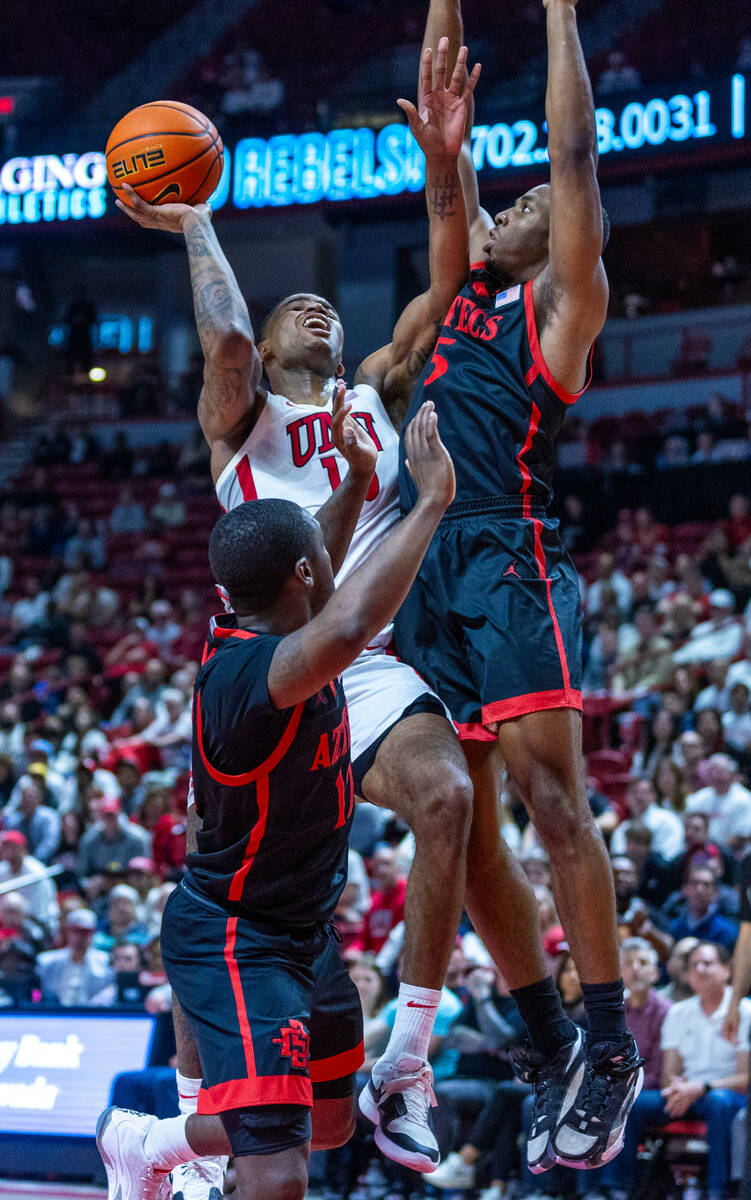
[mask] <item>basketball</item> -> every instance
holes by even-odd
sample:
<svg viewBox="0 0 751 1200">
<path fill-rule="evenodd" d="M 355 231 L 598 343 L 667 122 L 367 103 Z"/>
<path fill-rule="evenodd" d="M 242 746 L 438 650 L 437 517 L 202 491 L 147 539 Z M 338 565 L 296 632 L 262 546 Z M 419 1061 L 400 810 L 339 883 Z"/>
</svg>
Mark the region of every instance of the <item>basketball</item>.
<svg viewBox="0 0 751 1200">
<path fill-rule="evenodd" d="M 216 188 L 222 174 L 223 146 L 219 133 L 209 118 L 188 104 L 172 101 L 155 101 L 140 106 L 127 113 L 112 130 L 106 146 L 106 167 L 108 181 L 121 201 L 128 203 L 122 184 L 129 183 L 142 199 L 151 204 L 182 203 L 193 205 L 206 201 Z"/>
</svg>

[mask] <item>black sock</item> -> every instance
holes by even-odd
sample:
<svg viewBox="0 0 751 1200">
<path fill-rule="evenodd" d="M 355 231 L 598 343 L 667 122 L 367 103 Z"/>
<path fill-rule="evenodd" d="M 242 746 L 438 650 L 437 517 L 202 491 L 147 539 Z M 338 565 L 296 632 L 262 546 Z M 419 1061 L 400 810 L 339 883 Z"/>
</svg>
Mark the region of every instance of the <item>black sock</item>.
<svg viewBox="0 0 751 1200">
<path fill-rule="evenodd" d="M 622 978 L 611 982 L 594 984 L 581 983 L 583 999 L 588 1021 L 588 1041 L 590 1045 L 606 1042 L 620 1042 L 626 1034 L 624 991 Z"/>
<path fill-rule="evenodd" d="M 553 1057 L 561 1047 L 572 1042 L 576 1035 L 576 1027 L 564 1012 L 559 994 L 550 975 L 539 981 L 521 988 L 511 990 L 511 994 L 516 1002 L 529 1034 L 533 1049 L 547 1058 Z"/>
</svg>

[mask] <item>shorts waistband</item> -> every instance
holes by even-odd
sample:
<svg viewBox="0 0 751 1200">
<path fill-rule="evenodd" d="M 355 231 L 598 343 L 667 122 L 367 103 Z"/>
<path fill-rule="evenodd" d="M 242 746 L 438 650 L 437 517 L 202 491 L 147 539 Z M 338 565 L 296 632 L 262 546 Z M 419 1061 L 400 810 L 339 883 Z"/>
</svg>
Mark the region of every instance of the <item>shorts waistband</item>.
<svg viewBox="0 0 751 1200">
<path fill-rule="evenodd" d="M 332 920 L 323 920 L 310 924 L 298 925 L 270 920 L 266 917 L 258 917 L 251 911 L 241 905 L 231 901 L 219 901 L 207 895 L 197 886 L 194 880 L 187 881 L 184 877 L 179 884 L 180 889 L 196 903 L 226 917 L 237 917 L 247 921 L 261 932 L 272 936 L 287 935 L 299 938 L 319 937 L 330 935 L 341 941 L 341 935 Z"/>
<path fill-rule="evenodd" d="M 547 517 L 547 507 L 542 504 L 527 503 L 525 510 L 525 498 L 518 496 L 496 496 L 494 497 L 484 497 L 463 501 L 454 501 L 445 512 L 442 521 L 450 521 L 495 514 L 511 518 L 527 516 L 537 518 Z"/>
</svg>

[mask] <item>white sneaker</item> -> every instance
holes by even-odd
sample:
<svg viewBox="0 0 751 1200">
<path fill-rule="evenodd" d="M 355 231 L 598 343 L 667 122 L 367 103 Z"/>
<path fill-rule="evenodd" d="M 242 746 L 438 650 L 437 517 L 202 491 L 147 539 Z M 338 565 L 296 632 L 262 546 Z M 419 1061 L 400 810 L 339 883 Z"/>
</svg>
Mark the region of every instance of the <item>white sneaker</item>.
<svg viewBox="0 0 751 1200">
<path fill-rule="evenodd" d="M 376 1126 L 374 1140 L 379 1149 L 390 1159 L 414 1170 L 424 1173 L 433 1173 L 440 1162 L 440 1154 L 432 1126 L 431 1110 L 436 1104 L 433 1088 L 433 1071 L 426 1060 L 403 1055 L 395 1063 L 382 1059 L 374 1065 L 370 1080 L 359 1096 L 360 1111 Z"/>
<path fill-rule="evenodd" d="M 144 1152 L 144 1143 L 148 1130 L 158 1118 L 131 1110 L 111 1106 L 102 1113 L 97 1124 L 96 1143 L 106 1169 L 108 1184 L 108 1200 L 158 1200 L 167 1194 L 167 1172 L 156 1172 Z"/>
<path fill-rule="evenodd" d="M 206 1156 L 180 1165 L 173 1169 L 170 1175 L 173 1200 L 222 1200 L 225 1176 L 229 1156 Z"/>
<path fill-rule="evenodd" d="M 462 1190 L 474 1187 L 475 1177 L 475 1167 L 465 1162 L 457 1152 L 451 1152 L 432 1173 L 430 1183 L 437 1188 L 453 1190 Z"/>
</svg>

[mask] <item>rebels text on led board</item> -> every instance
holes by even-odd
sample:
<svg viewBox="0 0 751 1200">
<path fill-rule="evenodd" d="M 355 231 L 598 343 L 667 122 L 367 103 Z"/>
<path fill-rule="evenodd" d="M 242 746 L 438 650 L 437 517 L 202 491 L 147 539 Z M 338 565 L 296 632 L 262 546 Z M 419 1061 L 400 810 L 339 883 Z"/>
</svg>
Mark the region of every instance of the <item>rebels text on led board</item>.
<svg viewBox="0 0 751 1200">
<path fill-rule="evenodd" d="M 236 210 L 370 199 L 420 191 L 424 185 L 424 158 L 406 125 L 391 123 L 377 132 L 367 128 L 241 139 L 225 156 L 223 176 L 210 202 L 215 211 L 226 206 Z M 745 75 L 736 74 L 705 89 L 630 99 L 623 98 L 595 109 L 599 157 L 657 164 L 661 155 L 678 153 L 688 165 L 701 145 L 725 146 L 747 142 L 749 95 Z M 80 155 L 14 157 L 0 166 L 0 226 L 99 218 L 114 206 L 106 187 L 104 155 L 96 151 Z M 472 156 L 481 179 L 490 181 L 503 172 L 540 167 L 548 161 L 545 120 L 527 118 L 473 127 Z M 162 162 L 157 143 L 152 152 L 155 167 Z"/>
</svg>

